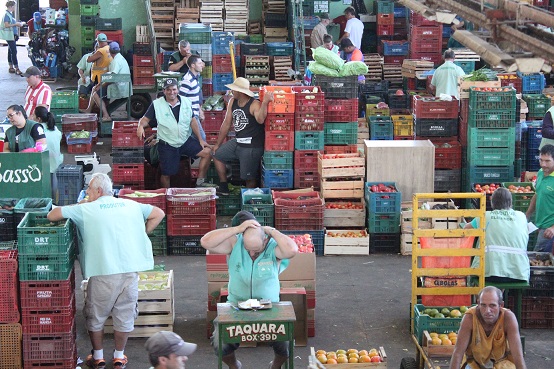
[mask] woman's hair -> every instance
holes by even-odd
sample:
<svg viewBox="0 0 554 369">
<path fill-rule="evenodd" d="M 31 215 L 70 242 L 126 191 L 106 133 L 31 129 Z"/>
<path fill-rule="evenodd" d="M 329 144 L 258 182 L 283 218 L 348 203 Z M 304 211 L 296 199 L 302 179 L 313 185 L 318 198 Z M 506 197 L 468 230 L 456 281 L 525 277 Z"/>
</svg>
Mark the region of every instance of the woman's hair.
<svg viewBox="0 0 554 369">
<path fill-rule="evenodd" d="M 46 107 L 42 106 L 39 106 L 35 108 L 35 112 L 34 113 L 38 120 L 39 118 L 41 123 L 46 123 L 47 125 L 47 129 L 51 131 L 55 131 L 55 119 L 52 113 L 48 111 Z"/>
<path fill-rule="evenodd" d="M 5 4 L 6 8 L 8 8 L 15 5 L 16 3 L 15 1 L 11 0 L 9 1 L 7 1 L 6 6 Z"/>
<path fill-rule="evenodd" d="M 12 110 L 15 112 L 20 112 L 23 116 L 25 119 L 29 119 L 28 118 L 27 114 L 24 108 L 20 105 L 15 104 L 10 106 L 9 106 L 7 110 Z"/>
<path fill-rule="evenodd" d="M 507 189 L 503 187 L 498 187 L 493 193 L 491 197 L 491 204 L 493 210 L 506 210 L 511 208 L 512 204 L 512 196 L 511 192 Z"/>
</svg>

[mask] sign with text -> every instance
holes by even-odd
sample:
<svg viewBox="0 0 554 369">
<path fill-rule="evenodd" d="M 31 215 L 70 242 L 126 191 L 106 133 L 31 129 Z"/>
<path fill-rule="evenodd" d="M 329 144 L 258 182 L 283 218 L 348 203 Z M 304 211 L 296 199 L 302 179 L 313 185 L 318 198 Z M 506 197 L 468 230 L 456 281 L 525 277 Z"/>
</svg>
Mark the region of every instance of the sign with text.
<svg viewBox="0 0 554 369">
<path fill-rule="evenodd" d="M 286 330 L 291 328 L 289 324 L 281 323 L 259 322 L 261 323 L 247 323 L 225 326 L 224 335 L 224 342 L 230 343 L 249 342 L 261 342 L 284 341 L 289 340 L 290 333 Z"/>
<path fill-rule="evenodd" d="M 49 151 L 39 153 L 0 153 L 0 196 L 4 198 L 24 198 L 28 197 L 45 198 L 51 197 L 51 181 L 50 174 Z"/>
</svg>

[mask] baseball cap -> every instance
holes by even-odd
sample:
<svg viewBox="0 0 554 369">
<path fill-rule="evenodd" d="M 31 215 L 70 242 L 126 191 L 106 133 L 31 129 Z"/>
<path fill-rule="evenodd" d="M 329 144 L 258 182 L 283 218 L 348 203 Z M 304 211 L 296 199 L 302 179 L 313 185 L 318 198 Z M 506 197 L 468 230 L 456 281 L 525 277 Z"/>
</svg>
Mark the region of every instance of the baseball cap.
<svg viewBox="0 0 554 369">
<path fill-rule="evenodd" d="M 327 13 L 321 13 L 320 12 L 319 17 L 321 20 L 327 19 L 331 19 L 329 17 L 329 14 Z"/>
<path fill-rule="evenodd" d="M 39 68 L 35 66 L 32 66 L 28 68 L 27 69 L 24 73 L 24 77 L 37 76 L 41 76 L 42 74 Z"/>
<path fill-rule="evenodd" d="M 248 220 L 257 220 L 255 216 L 250 212 L 246 211 L 239 211 L 232 219 L 232 226 L 234 227 L 239 225 Z"/>
<path fill-rule="evenodd" d="M 145 348 L 149 354 L 156 357 L 167 356 L 171 354 L 175 354 L 179 356 L 188 356 L 195 352 L 197 345 L 193 343 L 186 342 L 178 335 L 173 332 L 167 331 L 161 331 L 156 333 L 147 340 L 145 344 Z"/>
<path fill-rule="evenodd" d="M 344 50 L 345 48 L 350 46 L 354 46 L 352 42 L 349 38 L 343 38 L 340 43 L 340 50 Z"/>
<path fill-rule="evenodd" d="M 165 89 L 172 86 L 178 86 L 178 83 L 176 79 L 174 78 L 170 78 L 166 80 L 165 80 L 163 84 L 163 88 Z"/>
<path fill-rule="evenodd" d="M 110 51 L 111 50 L 120 51 L 120 47 L 118 43 L 114 41 L 109 44 Z"/>
<path fill-rule="evenodd" d="M 97 35 L 96 40 L 96 41 L 105 42 L 108 40 L 106 35 L 103 33 L 101 33 Z"/>
<path fill-rule="evenodd" d="M 42 17 L 40 12 L 34 12 L 33 15 L 34 20 L 38 22 L 41 21 Z"/>
</svg>

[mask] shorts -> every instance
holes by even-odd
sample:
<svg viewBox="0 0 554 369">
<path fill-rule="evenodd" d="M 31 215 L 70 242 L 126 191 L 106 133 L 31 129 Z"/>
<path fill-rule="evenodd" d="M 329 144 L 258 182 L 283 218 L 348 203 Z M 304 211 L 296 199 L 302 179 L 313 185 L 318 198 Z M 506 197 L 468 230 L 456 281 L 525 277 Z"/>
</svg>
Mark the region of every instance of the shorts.
<svg viewBox="0 0 554 369">
<path fill-rule="evenodd" d="M 88 331 L 95 332 L 102 331 L 107 318 L 112 314 L 114 330 L 120 332 L 131 332 L 134 328 L 134 322 L 138 315 L 138 273 L 133 272 L 110 275 L 90 277 L 88 282 L 84 308 L 83 313 L 86 320 L 86 327 Z"/>
<path fill-rule="evenodd" d="M 233 139 L 220 146 L 214 155 L 215 158 L 223 162 L 228 163 L 238 160 L 240 164 L 240 176 L 242 180 L 259 179 L 260 164 L 264 151 L 264 147 L 243 147 L 238 145 L 236 139 Z"/>
<path fill-rule="evenodd" d="M 187 156 L 190 158 L 196 158 L 197 154 L 203 150 L 197 138 L 191 135 L 181 147 L 177 148 L 170 145 L 163 140 L 159 140 L 158 146 L 159 162 L 160 162 L 162 175 L 170 176 L 178 174 L 181 156 Z"/>
<path fill-rule="evenodd" d="M 90 95 L 91 91 L 92 91 L 93 85 L 91 82 L 89 85 L 80 85 L 78 89 L 78 93 L 81 95 Z"/>
<path fill-rule="evenodd" d="M 288 358 L 289 354 L 289 341 L 277 341 L 275 342 L 268 342 L 269 346 L 273 348 L 275 354 L 284 357 Z M 210 339 L 211 343 L 216 355 L 218 355 L 219 345 L 218 330 L 217 317 L 214 321 L 214 331 Z M 222 349 L 222 356 L 226 356 L 232 353 L 238 349 L 241 343 L 233 343 L 231 344 L 223 344 Z"/>
<path fill-rule="evenodd" d="M 549 239 L 545 237 L 544 236 L 545 229 L 540 229 L 538 234 L 536 243 L 534 249 L 535 252 L 549 252 L 551 253 L 553 248 L 554 238 Z"/>
<path fill-rule="evenodd" d="M 107 101 L 107 92 L 108 86 L 102 86 L 98 92 L 97 90 L 97 94 L 103 99 Z"/>
</svg>

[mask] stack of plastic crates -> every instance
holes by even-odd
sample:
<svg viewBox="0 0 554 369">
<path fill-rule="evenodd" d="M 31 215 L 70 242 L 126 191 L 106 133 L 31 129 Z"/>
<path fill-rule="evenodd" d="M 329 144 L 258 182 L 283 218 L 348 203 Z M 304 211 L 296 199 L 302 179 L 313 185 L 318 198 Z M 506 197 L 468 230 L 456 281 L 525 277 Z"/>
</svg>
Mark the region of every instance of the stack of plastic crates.
<svg viewBox="0 0 554 369">
<path fill-rule="evenodd" d="M 443 24 L 435 21 L 428 20 L 423 16 L 411 10 L 410 13 L 410 51 L 409 55 L 410 59 L 419 59 L 432 62 L 437 65 L 442 61 Z"/>
<path fill-rule="evenodd" d="M 394 182 L 366 182 L 364 189 L 365 200 L 367 208 L 367 225 L 370 236 L 370 253 L 396 253 L 400 252 L 400 218 L 402 195 L 398 190 Z"/>
<path fill-rule="evenodd" d="M 168 188 L 166 195 L 166 209 L 168 244 L 168 250 L 170 255 L 178 255 L 205 254 L 205 250 L 200 246 L 200 238 L 207 233 L 216 228 L 216 192 L 215 188 L 203 188 L 199 189 L 187 188 Z"/>
<path fill-rule="evenodd" d="M 319 192 L 313 191 L 309 191 L 298 193 L 272 191 L 273 200 L 275 208 L 275 227 L 280 230 L 289 231 L 319 231 L 323 230 L 323 222 L 324 200 L 320 197 Z"/>
<path fill-rule="evenodd" d="M 45 214 L 27 213 L 18 228 L 19 269 L 23 336 L 23 356 L 25 368 L 47 366 L 65 369 L 73 369 L 76 363 L 75 286 L 75 274 L 73 266 L 75 257 L 74 229 L 69 219 L 50 223 Z"/>
<path fill-rule="evenodd" d="M 27 213 L 39 213 L 45 215 L 51 210 L 52 206 L 52 198 L 21 198 L 16 204 L 13 209 L 14 215 L 14 222 L 16 229 Z"/>
<path fill-rule="evenodd" d="M 74 204 L 79 195 L 80 192 L 83 188 L 84 183 L 83 172 L 83 166 L 79 165 L 65 164 L 56 169 L 56 174 L 58 182 L 58 198 L 53 201 L 56 204 L 60 206 Z"/>
<path fill-rule="evenodd" d="M 516 137 L 515 129 L 516 111 L 516 90 L 511 87 L 502 87 L 500 91 L 483 91 L 479 88 L 471 87 L 470 91 L 467 142 L 467 171 L 465 175 L 466 181 L 464 188 L 469 191 L 474 183 L 511 182 L 514 176 L 515 147 Z"/>
<path fill-rule="evenodd" d="M 81 0 L 80 3 L 80 14 L 81 36 L 80 43 L 82 47 L 81 52 L 84 56 L 86 53 L 93 52 L 94 48 L 95 38 L 95 32 L 96 18 L 98 17 L 99 9 L 98 0 Z"/>
<path fill-rule="evenodd" d="M 542 138 L 542 120 L 537 121 L 530 121 L 526 122 L 527 127 L 526 132 L 524 136 L 526 143 L 525 147 L 526 153 L 526 170 L 534 172 L 540 170 L 539 157 L 539 149 Z"/>
<path fill-rule="evenodd" d="M 457 139 L 452 139 L 448 138 L 444 139 L 440 138 L 433 138 L 432 141 L 435 147 L 435 175 L 434 188 L 436 192 L 458 191 L 461 189 L 462 155 L 462 147 L 460 143 Z"/>
<path fill-rule="evenodd" d="M 224 85 L 233 83 L 233 74 L 229 44 L 234 41 L 234 32 L 212 32 L 212 67 L 213 75 L 212 73 L 213 92 L 221 92 L 229 89 Z"/>
<path fill-rule="evenodd" d="M 522 80 L 522 94 L 541 94 L 546 84 L 546 79 L 543 73 L 522 73 L 518 72 L 517 74 Z"/>
<path fill-rule="evenodd" d="M 124 199 L 132 200 L 144 204 L 148 204 L 159 208 L 166 212 L 166 189 L 148 190 L 140 189 L 142 190 L 132 190 L 124 188 L 119 191 L 118 197 Z M 152 233 L 148 234 L 148 236 L 152 244 L 153 255 L 158 256 L 163 256 L 167 255 L 167 221 L 165 217 L 160 224 L 155 229 Z"/>
<path fill-rule="evenodd" d="M 77 91 L 56 91 L 52 93 L 52 98 L 50 106 L 50 111 L 54 116 L 56 125 L 61 132 L 62 130 L 62 116 L 65 114 L 74 114 L 79 113 L 79 97 Z"/>
<path fill-rule="evenodd" d="M 21 334 L 22 329 L 19 323 L 21 316 L 19 306 L 18 260 L 17 241 L 7 241 L 5 242 L 0 242 L 0 340 L 1 344 L 0 353 L 0 367 L 5 368 L 21 368 L 22 358 Z"/>
<path fill-rule="evenodd" d="M 61 129 L 68 148 L 68 153 L 75 154 L 83 154 L 92 153 L 93 149 L 93 145 L 98 141 L 98 129 L 97 114 L 80 114 L 78 113 L 64 114 L 61 117 Z M 81 136 L 83 138 L 76 137 L 74 135 Z"/>
<path fill-rule="evenodd" d="M 125 121 L 114 121 L 112 128 L 112 151 L 113 161 L 112 176 L 114 184 L 121 185 L 135 189 L 143 189 L 145 180 L 144 175 L 144 152 L 143 139 L 137 137 L 136 132 L 137 122 Z M 147 137 L 151 134 L 150 130 L 146 130 L 145 137 Z"/>
<path fill-rule="evenodd" d="M 13 209 L 19 200 L 20 199 L 8 198 L 0 198 L 0 242 L 8 241 L 12 241 L 17 239 L 16 227 L 17 227 Z"/>
<path fill-rule="evenodd" d="M 181 23 L 179 27 L 179 41 L 184 40 L 188 41 L 191 47 L 191 51 L 199 54 L 205 64 L 202 81 L 203 86 L 204 98 L 210 97 L 213 93 L 212 82 L 212 48 L 211 41 L 212 29 L 210 25 L 206 25 L 201 23 Z"/>
<path fill-rule="evenodd" d="M 527 120 L 542 120 L 547 112 L 551 106 L 551 99 L 547 96 L 543 94 L 523 94 L 523 100 L 527 103 L 528 109 Z"/>
<path fill-rule="evenodd" d="M 218 216 L 233 216 L 241 210 L 242 198 L 241 191 L 242 187 L 229 186 L 230 192 L 228 196 L 220 196 L 216 201 L 216 212 Z"/>
<path fill-rule="evenodd" d="M 378 50 L 379 54 L 383 55 L 381 47 L 381 42 L 384 41 L 391 40 L 394 35 L 394 1 L 374 1 L 374 14 L 376 14 L 376 18 L 377 30 L 376 32 L 377 36 Z"/>
<path fill-rule="evenodd" d="M 254 189 L 241 189 L 242 203 L 241 210 L 247 211 L 253 214 L 262 226 L 274 226 L 274 204 L 270 188 L 258 188 Z"/>
</svg>

